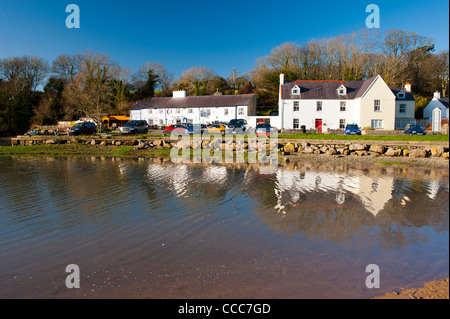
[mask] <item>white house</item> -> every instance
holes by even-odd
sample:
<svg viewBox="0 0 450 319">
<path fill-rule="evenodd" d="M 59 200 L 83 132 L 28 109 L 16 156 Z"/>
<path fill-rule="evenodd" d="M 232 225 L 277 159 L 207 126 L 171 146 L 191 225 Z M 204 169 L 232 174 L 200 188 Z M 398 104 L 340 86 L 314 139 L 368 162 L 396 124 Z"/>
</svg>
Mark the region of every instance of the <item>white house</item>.
<svg viewBox="0 0 450 319">
<path fill-rule="evenodd" d="M 441 98 L 440 93 L 441 92 L 435 92 L 433 98 L 429 103 L 424 109 L 423 113 L 423 117 L 431 120 L 433 111 L 436 107 L 440 109 L 441 111 L 441 118 L 449 120 L 449 97 Z"/>
<path fill-rule="evenodd" d="M 153 98 L 148 101 L 138 102 L 135 106 L 131 108 L 130 115 L 131 120 L 146 120 L 149 125 L 169 125 L 179 123 L 209 124 L 218 121 L 228 122 L 232 119 L 247 119 L 256 115 L 256 96 L 253 94 L 229 95 L 193 96 L 186 96 L 186 91 L 173 91 L 173 97 L 165 97 Z"/>
<path fill-rule="evenodd" d="M 324 132 L 330 129 L 343 129 L 348 124 L 356 124 L 362 127 L 369 127 L 376 129 L 392 130 L 396 128 L 396 119 L 414 120 L 414 114 L 415 102 L 411 92 L 409 83 L 403 89 L 390 89 L 379 74 L 364 81 L 314 80 L 306 80 L 289 82 L 285 83 L 283 74 L 280 74 L 279 112 L 281 127 L 285 129 L 300 129 L 303 125 L 307 129 L 316 129 L 320 132 Z"/>
</svg>

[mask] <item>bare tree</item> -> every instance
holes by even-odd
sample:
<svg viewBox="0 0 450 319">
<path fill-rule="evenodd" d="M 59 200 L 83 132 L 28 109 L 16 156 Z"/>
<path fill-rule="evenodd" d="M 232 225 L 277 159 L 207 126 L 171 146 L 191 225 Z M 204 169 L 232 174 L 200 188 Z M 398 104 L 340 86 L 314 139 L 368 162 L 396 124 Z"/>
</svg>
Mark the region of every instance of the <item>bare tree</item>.
<svg viewBox="0 0 450 319">
<path fill-rule="evenodd" d="M 92 118 L 96 122 L 101 124 L 101 118 L 103 113 L 108 113 L 111 109 L 113 105 L 114 95 L 114 82 L 118 79 L 121 69 L 118 65 L 111 61 L 108 55 L 91 52 L 85 52 L 80 59 L 80 69 L 70 85 L 66 85 L 63 93 L 63 97 L 69 112 L 86 116 Z"/>
<path fill-rule="evenodd" d="M 163 93 L 169 91 L 173 80 L 173 74 L 166 68 L 164 64 L 159 63 L 155 62 L 147 62 L 141 66 L 137 72 L 133 75 L 132 80 L 133 85 L 137 91 L 141 91 L 148 87 L 150 82 L 152 87 L 151 90 L 153 92 L 152 97 L 155 90 L 159 90 Z"/>
<path fill-rule="evenodd" d="M 52 70 L 53 76 L 64 81 L 65 84 L 71 84 L 78 73 L 80 69 L 81 65 L 82 55 L 80 54 L 70 55 L 62 54 L 55 59 L 52 64 Z"/>
<path fill-rule="evenodd" d="M 43 83 L 49 72 L 49 67 L 47 62 L 41 58 L 35 57 L 24 56 L 20 57 L 6 58 L 0 61 L 0 77 L 12 84 L 15 92 L 20 92 L 25 89 L 36 91 L 37 87 Z"/>
<path fill-rule="evenodd" d="M 208 82 L 212 77 L 216 75 L 214 71 L 204 66 L 200 67 L 195 66 L 182 72 L 180 79 L 178 80 L 179 84 L 178 83 L 179 88 L 185 89 L 189 95 L 206 95 L 206 86 Z"/>
</svg>

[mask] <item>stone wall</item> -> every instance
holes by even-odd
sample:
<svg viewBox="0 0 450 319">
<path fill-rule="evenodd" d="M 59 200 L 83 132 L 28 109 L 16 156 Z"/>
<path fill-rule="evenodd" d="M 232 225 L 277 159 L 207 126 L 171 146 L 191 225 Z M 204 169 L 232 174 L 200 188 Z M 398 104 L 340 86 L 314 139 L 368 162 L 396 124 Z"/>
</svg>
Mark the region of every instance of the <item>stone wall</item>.
<svg viewBox="0 0 450 319">
<path fill-rule="evenodd" d="M 334 156 L 380 156 L 403 157 L 421 158 L 430 157 L 441 157 L 447 159 L 449 158 L 449 148 L 444 146 L 434 146 L 392 145 L 385 145 L 378 143 L 368 144 L 355 142 L 349 143 L 339 143 L 339 141 L 328 143 L 313 143 L 306 142 L 279 144 L 279 150 L 283 156 L 297 153 L 312 154 L 318 155 L 323 154 Z"/>
<path fill-rule="evenodd" d="M 325 154 L 331 156 L 375 156 L 408 157 L 415 158 L 436 157 L 449 158 L 449 150 L 448 143 L 435 143 L 429 142 L 418 144 L 406 144 L 402 142 L 387 142 L 377 141 L 369 142 L 341 140 L 342 141 L 323 141 L 317 140 L 303 141 L 299 140 L 294 142 L 286 140 L 278 140 L 278 150 L 281 155 L 304 154 Z M 156 148 L 189 148 L 193 149 L 214 148 L 220 148 L 225 149 L 225 141 L 222 141 L 223 145 L 218 145 L 219 140 L 215 139 L 201 142 L 181 140 L 181 141 L 172 141 L 168 138 L 152 139 L 116 138 L 94 138 L 88 139 L 72 137 L 65 138 L 51 137 L 46 138 L 28 137 L 11 139 L 11 145 L 43 145 L 79 143 L 103 146 L 133 146 L 137 149 Z M 233 143 L 233 150 L 243 150 L 246 152 L 251 151 L 254 144 L 249 145 L 248 140 L 238 139 L 237 143 Z"/>
</svg>

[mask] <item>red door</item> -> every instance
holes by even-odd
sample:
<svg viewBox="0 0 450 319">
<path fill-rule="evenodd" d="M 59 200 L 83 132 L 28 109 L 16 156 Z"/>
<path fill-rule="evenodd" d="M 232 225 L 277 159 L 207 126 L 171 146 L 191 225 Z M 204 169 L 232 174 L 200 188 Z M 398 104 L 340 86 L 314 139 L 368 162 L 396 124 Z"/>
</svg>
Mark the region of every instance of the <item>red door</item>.
<svg viewBox="0 0 450 319">
<path fill-rule="evenodd" d="M 322 119 L 316 119 L 315 122 L 315 128 L 319 131 L 317 132 L 322 133 Z"/>
</svg>

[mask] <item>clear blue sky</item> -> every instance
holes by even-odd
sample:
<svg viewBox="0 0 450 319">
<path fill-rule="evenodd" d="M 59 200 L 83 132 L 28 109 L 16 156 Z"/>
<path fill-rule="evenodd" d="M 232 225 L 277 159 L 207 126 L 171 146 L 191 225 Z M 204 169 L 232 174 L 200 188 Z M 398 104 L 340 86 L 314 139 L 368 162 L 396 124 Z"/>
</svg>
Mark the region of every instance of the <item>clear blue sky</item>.
<svg viewBox="0 0 450 319">
<path fill-rule="evenodd" d="M 364 28 L 367 15 L 365 9 L 368 4 L 375 3 L 380 7 L 382 32 L 391 29 L 413 31 L 436 40 L 436 52 L 449 48 L 449 0 L 424 1 L 411 0 L 391 1 L 380 0 L 358 1 L 300 1 L 269 1 L 265 0 L 255 1 L 174 0 L 168 1 L 143 1 L 129 0 L 125 1 L 47 0 L 0 0 L 0 58 L 16 56 L 33 55 L 44 58 L 50 63 L 60 54 L 72 54 L 90 50 L 109 54 L 115 62 L 134 70 L 147 61 L 163 63 L 177 77 L 184 70 L 194 66 L 207 66 L 226 78 L 234 67 L 243 72 L 253 69 L 257 58 L 270 54 L 271 49 L 287 41 L 301 44 L 313 39 L 346 34 Z M 81 29 L 66 29 L 65 20 L 68 15 L 65 11 L 66 6 L 71 3 L 78 4 L 81 12 Z"/>
</svg>

